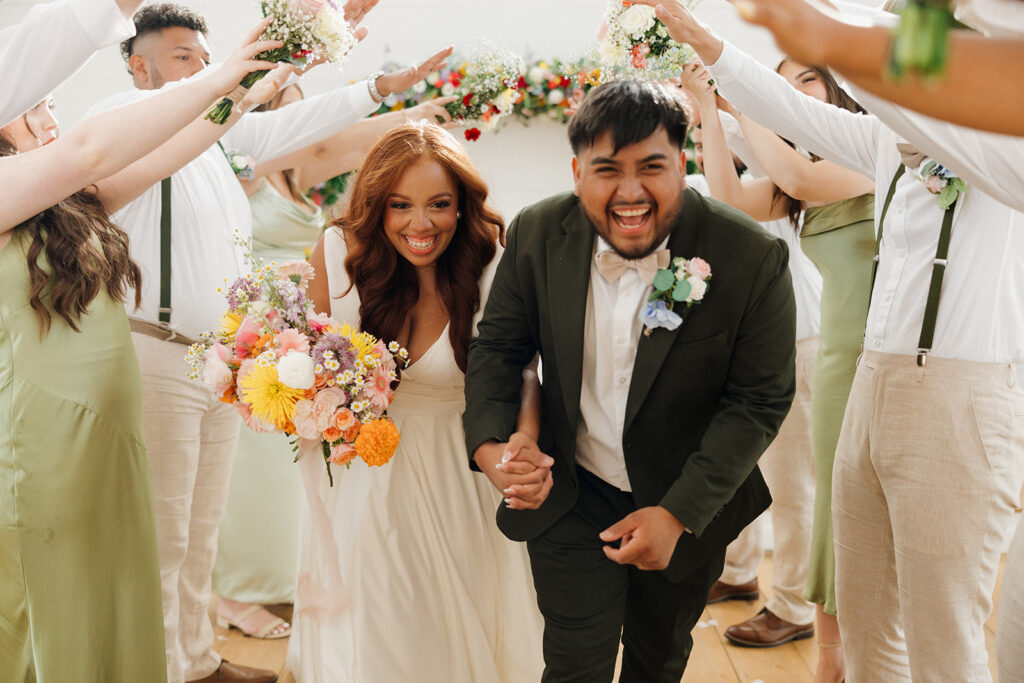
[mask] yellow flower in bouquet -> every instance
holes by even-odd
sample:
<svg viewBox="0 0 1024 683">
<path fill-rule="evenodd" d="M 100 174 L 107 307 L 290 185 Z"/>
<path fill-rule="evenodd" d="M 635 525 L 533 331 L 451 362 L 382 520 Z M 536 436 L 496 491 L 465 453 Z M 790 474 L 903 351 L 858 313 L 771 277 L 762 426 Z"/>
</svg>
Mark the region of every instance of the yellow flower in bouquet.
<svg viewBox="0 0 1024 683">
<path fill-rule="evenodd" d="M 234 338 L 243 319 L 243 314 L 229 310 L 223 314 L 218 324 L 218 336 L 220 340 L 226 343 L 232 343 Z"/>
<path fill-rule="evenodd" d="M 306 391 L 293 388 L 280 381 L 276 367 L 257 363 L 240 378 L 239 384 L 243 401 L 249 404 L 253 415 L 260 419 L 273 424 L 283 431 L 290 423 L 295 411 L 295 405 L 298 400 L 305 397 Z"/>
<path fill-rule="evenodd" d="M 368 358 L 375 357 L 374 349 L 377 343 L 377 339 L 372 335 L 366 332 L 361 332 L 344 323 L 341 331 L 341 335 L 350 339 L 353 348 L 357 354 L 357 361 L 363 362 L 365 366 Z"/>
<path fill-rule="evenodd" d="M 394 454 L 400 439 L 398 430 L 390 419 L 382 418 L 365 423 L 361 428 L 354 444 L 357 454 L 368 466 L 381 466 L 387 463 Z"/>
</svg>

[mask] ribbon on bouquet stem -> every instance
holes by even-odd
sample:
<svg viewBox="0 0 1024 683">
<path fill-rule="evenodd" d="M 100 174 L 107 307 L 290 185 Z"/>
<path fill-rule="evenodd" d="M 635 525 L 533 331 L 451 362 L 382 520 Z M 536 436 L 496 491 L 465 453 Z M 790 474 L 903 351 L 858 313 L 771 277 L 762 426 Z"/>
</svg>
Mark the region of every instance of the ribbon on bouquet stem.
<svg viewBox="0 0 1024 683">
<path fill-rule="evenodd" d="M 324 460 L 320 441 L 300 438 L 298 442 L 298 462 L 311 518 L 311 552 L 313 559 L 310 570 L 300 574 L 297 583 L 297 613 L 319 620 L 328 618 L 346 608 L 349 603 L 340 570 L 338 549 L 330 517 L 319 491 L 321 474 L 324 470 Z"/>
</svg>

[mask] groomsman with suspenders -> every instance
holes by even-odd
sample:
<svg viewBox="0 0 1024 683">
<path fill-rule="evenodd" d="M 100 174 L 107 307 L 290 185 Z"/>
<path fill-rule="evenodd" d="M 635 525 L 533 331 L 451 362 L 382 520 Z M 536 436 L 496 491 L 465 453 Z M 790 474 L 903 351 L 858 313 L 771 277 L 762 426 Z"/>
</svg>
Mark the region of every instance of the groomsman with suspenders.
<svg viewBox="0 0 1024 683">
<path fill-rule="evenodd" d="M 875 116 L 859 115 L 818 102 L 795 91 L 779 76 L 713 34 L 675 0 L 665 0 L 665 19 L 673 38 L 691 43 L 713 76 L 721 94 L 746 115 L 805 149 L 876 179 L 877 264 L 862 356 L 850 397 L 835 464 L 833 499 L 838 611 L 850 680 L 990 680 L 984 631 L 1004 543 L 1019 496 L 1024 467 L 1024 395 L 1017 376 L 1024 349 L 1024 217 L 973 186 L 946 207 L 940 206 L 939 178 L 925 182 L 928 168 L 907 142 Z M 951 125 L 946 132 L 954 139 L 964 132 Z"/>
</svg>

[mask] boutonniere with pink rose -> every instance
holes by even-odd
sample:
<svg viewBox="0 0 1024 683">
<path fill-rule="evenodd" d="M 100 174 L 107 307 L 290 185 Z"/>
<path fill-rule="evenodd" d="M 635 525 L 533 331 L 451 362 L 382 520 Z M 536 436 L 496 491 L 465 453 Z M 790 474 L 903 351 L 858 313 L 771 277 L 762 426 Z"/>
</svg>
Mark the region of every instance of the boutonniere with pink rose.
<svg viewBox="0 0 1024 683">
<path fill-rule="evenodd" d="M 965 181 L 951 172 L 941 164 L 931 159 L 925 159 L 918 170 L 914 172 L 914 176 L 923 183 L 930 192 L 936 195 L 939 207 L 943 210 L 948 209 L 967 188 Z"/>
<path fill-rule="evenodd" d="M 648 336 L 658 327 L 675 330 L 683 322 L 683 317 L 674 311 L 676 304 L 684 304 L 688 308 L 702 301 L 707 293 L 711 276 L 711 267 L 706 261 L 698 257 L 688 259 L 677 257 L 672 260 L 673 269 L 660 269 L 655 275 L 653 282 L 653 290 L 640 314 L 640 318 L 645 327 L 644 334 Z"/>
</svg>

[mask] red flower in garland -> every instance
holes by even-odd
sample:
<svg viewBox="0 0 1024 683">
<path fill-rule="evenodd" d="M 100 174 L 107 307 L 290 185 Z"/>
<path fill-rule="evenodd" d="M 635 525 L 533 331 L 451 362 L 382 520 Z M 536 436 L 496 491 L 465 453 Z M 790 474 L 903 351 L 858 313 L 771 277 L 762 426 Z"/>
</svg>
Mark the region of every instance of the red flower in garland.
<svg viewBox="0 0 1024 683">
<path fill-rule="evenodd" d="M 454 86 L 459 86 L 462 80 L 462 76 L 460 72 L 456 70 L 452 70 L 449 75 L 449 82 Z"/>
<path fill-rule="evenodd" d="M 470 128 L 465 131 L 465 137 L 467 141 L 475 141 L 479 139 L 481 135 L 481 131 L 476 128 Z"/>
<path fill-rule="evenodd" d="M 526 79 L 522 76 L 520 76 L 516 86 L 517 90 L 525 90 L 528 86 Z"/>
<path fill-rule="evenodd" d="M 468 93 L 463 97 L 462 102 L 463 106 L 467 108 L 469 107 L 471 103 L 475 93 Z"/>
</svg>

